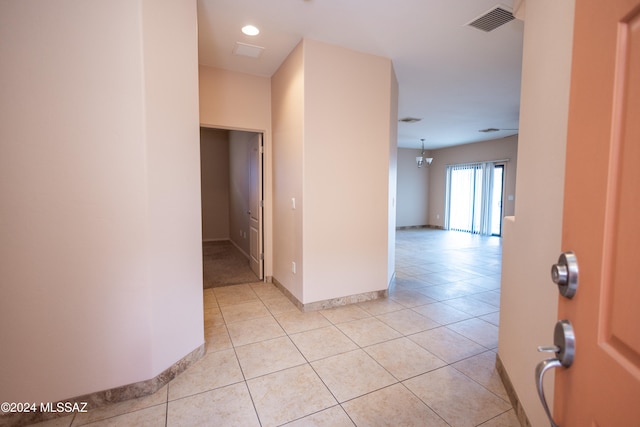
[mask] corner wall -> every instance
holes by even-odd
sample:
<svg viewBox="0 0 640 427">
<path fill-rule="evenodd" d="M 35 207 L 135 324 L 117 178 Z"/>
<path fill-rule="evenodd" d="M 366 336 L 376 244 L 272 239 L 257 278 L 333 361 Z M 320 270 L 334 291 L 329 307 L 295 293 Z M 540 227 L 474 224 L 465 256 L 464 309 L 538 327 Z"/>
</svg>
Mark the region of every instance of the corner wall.
<svg viewBox="0 0 640 427">
<path fill-rule="evenodd" d="M 547 356 L 536 351 L 537 346 L 552 343 L 554 326 L 557 320 L 558 292 L 550 277 L 550 268 L 560 255 L 566 140 L 571 64 L 573 17 L 574 1 L 558 2 L 551 0 L 527 1 L 524 31 L 523 73 L 522 78 L 520 130 L 518 153 L 517 194 L 514 217 L 506 219 L 504 228 L 499 343 L 498 353 L 527 416 L 533 426 L 549 425 L 536 392 L 533 375 L 536 364 Z M 553 404 L 553 372 L 545 379 L 545 391 L 549 405 Z"/>
<path fill-rule="evenodd" d="M 196 2 L 114 0 L 107 2 L 55 2 L 32 0 L 0 3 L 0 82 L 2 94 L 0 101 L 0 241 L 2 297 L 0 301 L 0 360 L 0 401 L 57 401 L 150 379 L 204 343 L 202 300 L 202 274 L 198 147 Z"/>
<path fill-rule="evenodd" d="M 397 84 L 391 60 L 305 39 L 292 52 L 272 78 L 274 162 L 274 277 L 303 304 L 386 290 L 394 267 L 389 264 L 395 235 L 395 200 Z"/>
</svg>

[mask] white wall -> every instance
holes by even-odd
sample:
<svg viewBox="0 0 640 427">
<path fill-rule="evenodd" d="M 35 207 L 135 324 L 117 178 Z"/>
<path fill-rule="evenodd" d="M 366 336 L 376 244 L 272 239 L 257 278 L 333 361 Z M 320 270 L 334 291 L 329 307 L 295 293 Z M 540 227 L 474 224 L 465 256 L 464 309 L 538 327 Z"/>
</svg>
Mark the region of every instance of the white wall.
<svg viewBox="0 0 640 427">
<path fill-rule="evenodd" d="M 416 157 L 421 155 L 421 149 L 414 149 L 398 148 L 397 173 L 397 214 L 396 227 L 411 226 L 422 226 L 429 225 L 428 218 L 429 190 L 429 182 L 430 168 L 425 165 L 419 169 L 416 162 Z M 425 156 L 430 156 L 429 152 L 425 150 Z"/>
<path fill-rule="evenodd" d="M 229 145 L 229 132 L 220 129 L 201 128 L 200 133 L 201 192 L 202 214 L 202 241 L 228 240 L 230 236 L 230 228 L 229 185 L 230 177 L 229 158 L 230 154 Z"/>
<path fill-rule="evenodd" d="M 0 302 L 2 346 L 0 350 L 0 401 L 55 401 L 150 379 L 203 343 L 199 165 L 198 159 L 196 2 L 115 0 L 108 2 L 72 2 L 30 0 L 0 3 L 0 80 L 3 94 L 0 98 L 0 247 L 2 295 Z"/>
<path fill-rule="evenodd" d="M 525 24 L 520 126 L 515 217 L 505 222 L 503 245 L 499 354 L 532 426 L 548 425 L 534 385 L 533 374 L 536 364 L 548 355 L 537 353 L 536 346 L 552 344 L 554 324 L 557 320 L 557 305 L 558 293 L 550 278 L 550 268 L 560 254 L 564 172 L 570 76 L 573 13 L 574 1 L 558 2 L 551 0 L 527 1 Z M 549 374 L 545 389 L 549 405 L 553 403 L 553 374 Z"/>
</svg>

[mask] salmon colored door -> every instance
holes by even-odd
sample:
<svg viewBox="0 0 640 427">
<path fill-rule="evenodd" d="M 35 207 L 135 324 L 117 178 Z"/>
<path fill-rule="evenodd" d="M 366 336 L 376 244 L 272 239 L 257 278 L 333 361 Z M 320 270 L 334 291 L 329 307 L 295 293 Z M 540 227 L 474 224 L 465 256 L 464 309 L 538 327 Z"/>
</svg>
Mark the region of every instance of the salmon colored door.
<svg viewBox="0 0 640 427">
<path fill-rule="evenodd" d="M 576 252 L 579 269 L 578 289 L 574 299 L 559 298 L 559 319 L 569 319 L 575 331 L 575 360 L 570 368 L 556 370 L 554 417 L 559 426 L 640 426 L 640 0 L 576 0 L 574 40 L 566 171 L 562 250 Z"/>
</svg>

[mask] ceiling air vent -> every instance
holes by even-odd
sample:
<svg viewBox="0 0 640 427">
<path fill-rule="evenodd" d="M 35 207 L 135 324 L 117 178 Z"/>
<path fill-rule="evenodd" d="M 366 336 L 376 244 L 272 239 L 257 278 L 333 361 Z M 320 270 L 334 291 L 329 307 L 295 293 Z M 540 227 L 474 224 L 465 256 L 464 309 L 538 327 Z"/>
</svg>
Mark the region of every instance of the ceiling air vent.
<svg viewBox="0 0 640 427">
<path fill-rule="evenodd" d="M 506 6 L 498 5 L 473 20 L 465 25 L 487 32 L 492 31 L 508 22 L 515 19 L 511 11 Z"/>
<path fill-rule="evenodd" d="M 405 117 L 398 120 L 401 122 L 408 123 L 414 123 L 418 122 L 422 120 L 422 118 L 409 117 Z"/>
</svg>

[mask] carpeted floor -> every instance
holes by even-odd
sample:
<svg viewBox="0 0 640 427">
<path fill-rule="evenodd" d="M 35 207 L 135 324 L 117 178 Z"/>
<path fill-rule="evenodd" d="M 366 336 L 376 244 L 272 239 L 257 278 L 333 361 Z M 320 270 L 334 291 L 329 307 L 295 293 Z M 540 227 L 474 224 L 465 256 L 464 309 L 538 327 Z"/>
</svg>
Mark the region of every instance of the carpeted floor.
<svg viewBox="0 0 640 427">
<path fill-rule="evenodd" d="M 227 241 L 203 242 L 203 288 L 208 288 L 253 282 L 259 281 L 257 277 L 250 268 L 248 259 L 233 245 Z"/>
</svg>

